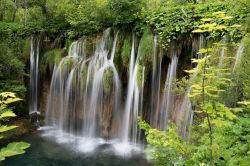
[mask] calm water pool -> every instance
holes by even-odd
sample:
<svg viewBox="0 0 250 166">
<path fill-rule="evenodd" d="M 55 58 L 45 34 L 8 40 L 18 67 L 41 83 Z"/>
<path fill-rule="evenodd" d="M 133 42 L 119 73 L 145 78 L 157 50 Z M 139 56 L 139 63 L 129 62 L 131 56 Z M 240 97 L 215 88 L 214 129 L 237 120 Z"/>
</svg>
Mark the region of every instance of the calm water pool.
<svg viewBox="0 0 250 166">
<path fill-rule="evenodd" d="M 84 149 L 90 148 L 87 145 L 86 147 L 83 139 L 82 142 L 75 144 L 74 145 L 75 141 L 69 142 L 70 141 L 65 142 L 61 141 L 61 142 L 56 141 L 52 138 L 43 135 L 41 131 L 24 136 L 19 140 L 28 142 L 32 145 L 25 154 L 6 159 L 4 162 L 0 163 L 0 165 L 7 166 L 151 166 L 146 157 L 143 153 L 133 152 L 125 155 L 119 154 L 115 150 L 115 148 L 122 151 L 126 151 L 122 145 L 117 144 L 114 148 L 111 144 L 107 143 L 103 143 L 99 144 L 93 148 L 91 152 L 84 152 Z M 82 149 L 83 151 L 78 150 Z"/>
</svg>

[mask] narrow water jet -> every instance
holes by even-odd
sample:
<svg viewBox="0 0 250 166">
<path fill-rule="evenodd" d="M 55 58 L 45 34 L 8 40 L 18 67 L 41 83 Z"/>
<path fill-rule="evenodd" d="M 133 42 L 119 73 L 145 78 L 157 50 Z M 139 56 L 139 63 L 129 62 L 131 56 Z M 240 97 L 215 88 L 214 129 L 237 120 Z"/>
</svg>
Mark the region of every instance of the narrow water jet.
<svg viewBox="0 0 250 166">
<path fill-rule="evenodd" d="M 174 96 L 172 87 L 173 82 L 176 78 L 176 74 L 178 62 L 178 58 L 176 50 L 173 50 L 172 56 L 171 57 L 171 61 L 168 68 L 167 78 L 165 82 L 164 90 L 163 101 L 160 109 L 159 120 L 159 124 L 158 128 L 161 130 L 165 130 L 166 129 L 168 120 L 170 115 L 173 110 L 174 106 Z"/>
<path fill-rule="evenodd" d="M 30 93 L 29 97 L 30 99 L 29 110 L 29 114 L 40 114 L 39 110 L 38 109 L 38 95 L 39 71 L 39 54 L 40 40 L 33 36 L 31 37 L 30 57 Z"/>
<path fill-rule="evenodd" d="M 239 61 L 243 53 L 244 49 L 244 45 L 242 43 L 238 48 L 236 53 L 235 60 L 233 68 L 233 72 L 234 71 L 237 65 L 237 64 Z"/>
<path fill-rule="evenodd" d="M 129 79 L 128 84 L 127 93 L 123 118 L 123 127 L 121 131 L 121 138 L 124 143 L 131 141 L 131 142 L 136 143 L 136 142 L 138 135 L 137 131 L 138 125 L 138 123 L 137 123 L 140 104 L 140 97 L 141 89 L 139 89 L 137 80 L 137 76 L 139 59 L 141 55 L 141 42 L 140 42 L 136 58 L 135 51 L 135 36 L 133 32 L 132 41 L 132 46 L 130 59 L 129 72 Z"/>
<path fill-rule="evenodd" d="M 156 126 L 156 122 L 158 121 L 157 112 L 160 108 L 160 99 L 161 75 L 161 69 L 162 59 L 159 53 L 158 52 L 158 39 L 157 35 L 154 35 L 154 52 L 152 66 L 151 84 L 151 89 L 150 110 L 150 123 L 152 126 Z"/>
<path fill-rule="evenodd" d="M 220 43 L 221 43 L 222 47 L 220 50 L 220 57 L 218 66 L 219 66 L 220 68 L 223 63 L 224 62 L 225 50 L 224 46 L 226 42 L 226 36 L 223 36 L 223 37 Z"/>
</svg>

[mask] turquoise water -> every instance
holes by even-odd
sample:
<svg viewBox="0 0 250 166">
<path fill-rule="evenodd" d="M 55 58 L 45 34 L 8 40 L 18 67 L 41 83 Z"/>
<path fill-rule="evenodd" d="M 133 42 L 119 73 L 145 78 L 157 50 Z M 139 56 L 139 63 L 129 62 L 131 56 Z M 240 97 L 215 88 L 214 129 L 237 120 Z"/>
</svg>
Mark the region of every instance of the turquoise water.
<svg viewBox="0 0 250 166">
<path fill-rule="evenodd" d="M 85 153 L 77 151 L 62 143 L 58 143 L 52 140 L 45 137 L 42 137 L 40 133 L 36 132 L 25 136 L 19 139 L 22 141 L 30 142 L 31 146 L 25 154 L 6 159 L 5 161 L 0 164 L 6 166 L 152 166 L 146 159 L 144 155 L 140 153 L 132 154 L 128 156 L 120 156 L 109 150 L 110 145 L 106 144 L 96 147 L 92 153 Z"/>
</svg>

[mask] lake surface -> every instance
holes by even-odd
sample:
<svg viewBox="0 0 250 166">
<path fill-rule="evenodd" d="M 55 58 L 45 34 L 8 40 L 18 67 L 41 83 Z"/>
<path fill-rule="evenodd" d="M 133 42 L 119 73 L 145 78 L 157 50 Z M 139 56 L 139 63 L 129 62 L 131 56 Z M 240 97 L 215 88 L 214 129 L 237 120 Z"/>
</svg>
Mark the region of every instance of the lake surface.
<svg viewBox="0 0 250 166">
<path fill-rule="evenodd" d="M 57 131 L 51 130 L 46 132 L 42 131 L 38 131 L 34 133 L 30 133 L 27 135 L 22 137 L 17 141 L 24 141 L 30 143 L 31 147 L 27 150 L 25 154 L 16 156 L 15 157 L 7 158 L 4 162 L 0 163 L 1 166 L 67 166 L 152 166 L 146 158 L 142 151 L 137 148 L 132 148 L 129 146 L 110 141 L 106 141 L 99 139 L 92 139 L 90 140 L 78 137 L 69 137 L 68 135 L 60 133 Z"/>
</svg>

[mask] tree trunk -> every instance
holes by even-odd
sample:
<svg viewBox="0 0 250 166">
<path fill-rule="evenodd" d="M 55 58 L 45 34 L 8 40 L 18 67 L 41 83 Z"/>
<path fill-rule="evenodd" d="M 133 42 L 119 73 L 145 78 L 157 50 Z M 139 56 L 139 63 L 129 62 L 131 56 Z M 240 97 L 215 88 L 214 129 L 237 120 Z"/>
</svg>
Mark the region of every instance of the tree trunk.
<svg viewBox="0 0 250 166">
<path fill-rule="evenodd" d="M 14 11 L 12 17 L 12 22 L 14 22 L 16 17 L 17 7 L 17 0 L 14 0 L 14 6 L 15 4 L 14 8 Z"/>
</svg>

